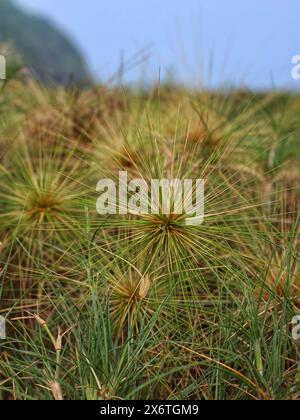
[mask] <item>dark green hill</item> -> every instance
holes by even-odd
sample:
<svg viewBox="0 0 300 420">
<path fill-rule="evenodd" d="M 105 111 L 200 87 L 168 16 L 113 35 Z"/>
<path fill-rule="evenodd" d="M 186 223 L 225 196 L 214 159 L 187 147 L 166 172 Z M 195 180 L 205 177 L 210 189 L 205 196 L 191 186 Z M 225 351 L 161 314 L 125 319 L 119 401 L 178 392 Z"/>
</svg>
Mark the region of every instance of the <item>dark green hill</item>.
<svg viewBox="0 0 300 420">
<path fill-rule="evenodd" d="M 31 68 L 41 81 L 46 82 L 53 81 L 63 84 L 68 82 L 71 78 L 77 81 L 82 81 L 88 79 L 88 72 L 84 60 L 72 42 L 60 30 L 55 27 L 46 19 L 32 14 L 22 9 L 10 0 L 0 0 L 0 43 L 6 42 L 10 43 L 18 54 L 20 54 L 25 65 Z"/>
</svg>

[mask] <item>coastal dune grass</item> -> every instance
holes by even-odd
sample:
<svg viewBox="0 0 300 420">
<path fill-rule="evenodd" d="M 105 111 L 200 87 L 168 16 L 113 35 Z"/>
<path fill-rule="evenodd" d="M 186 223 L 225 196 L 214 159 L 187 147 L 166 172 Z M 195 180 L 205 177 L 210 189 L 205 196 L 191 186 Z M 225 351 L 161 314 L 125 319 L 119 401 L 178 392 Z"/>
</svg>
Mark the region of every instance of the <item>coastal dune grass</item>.
<svg viewBox="0 0 300 420">
<path fill-rule="evenodd" d="M 292 319 L 300 313 L 299 170 L 299 97 L 280 93 L 258 94 L 247 92 L 199 92 L 161 86 L 145 93 L 112 87 L 51 89 L 14 79 L 2 91 L 1 105 L 6 110 L 1 126 L 0 181 L 0 314 L 6 317 L 7 339 L 0 341 L 0 399 L 5 400 L 115 400 L 126 399 L 247 400 L 300 399 L 300 343 L 292 337 Z M 118 181 L 120 171 L 127 171 L 129 179 L 205 179 L 205 219 L 202 225 L 190 226 L 185 223 L 187 215 L 178 216 L 171 212 L 165 215 L 98 215 L 96 209 L 98 179 L 109 178 Z"/>
</svg>

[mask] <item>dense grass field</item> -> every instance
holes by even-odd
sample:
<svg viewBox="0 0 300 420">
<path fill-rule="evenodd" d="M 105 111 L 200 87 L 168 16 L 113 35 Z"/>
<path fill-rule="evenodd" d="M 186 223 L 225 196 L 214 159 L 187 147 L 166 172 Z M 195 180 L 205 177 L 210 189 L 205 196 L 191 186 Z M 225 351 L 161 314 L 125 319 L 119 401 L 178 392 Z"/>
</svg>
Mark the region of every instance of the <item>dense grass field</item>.
<svg viewBox="0 0 300 420">
<path fill-rule="evenodd" d="M 300 242 L 299 238 L 300 180 L 300 97 L 279 93 L 256 94 L 242 91 L 223 92 L 193 91 L 174 86 L 157 86 L 148 91 L 133 91 L 119 87 L 63 88 L 45 88 L 31 80 L 23 81 L 15 77 L 1 85 L 0 164 L 0 315 L 7 317 L 7 338 L 0 341 L 0 400 L 95 400 L 136 399 L 245 400 L 300 399 L 300 342 L 292 338 L 292 320 L 300 311 Z M 96 213 L 97 183 L 102 178 L 117 178 L 119 171 L 127 171 L 131 178 L 155 179 L 160 178 L 205 179 L 205 222 L 197 227 L 185 224 L 185 216 L 132 216 L 119 215 L 102 217 Z"/>
</svg>

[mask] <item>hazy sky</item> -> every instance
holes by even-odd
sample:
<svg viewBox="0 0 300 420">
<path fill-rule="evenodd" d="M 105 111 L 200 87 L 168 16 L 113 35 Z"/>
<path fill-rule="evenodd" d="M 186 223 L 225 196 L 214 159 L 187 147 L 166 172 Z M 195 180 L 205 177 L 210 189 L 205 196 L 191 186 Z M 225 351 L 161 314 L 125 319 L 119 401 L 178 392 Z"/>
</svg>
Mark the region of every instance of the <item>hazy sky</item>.
<svg viewBox="0 0 300 420">
<path fill-rule="evenodd" d="M 254 88 L 266 88 L 271 86 L 300 88 L 300 81 L 291 81 L 291 57 L 300 53 L 300 31 L 299 27 L 300 7 L 300 0 L 104 0 L 17 0 L 23 5 L 46 15 L 72 35 L 84 53 L 95 75 L 103 79 L 117 70 L 122 57 L 129 58 L 145 47 L 151 47 L 149 63 L 127 72 L 127 79 L 131 81 L 141 76 L 157 78 L 160 70 L 163 75 L 170 68 L 182 80 L 195 82 L 204 78 L 206 82 L 214 84 L 223 83 L 235 84 L 241 81 Z"/>
</svg>

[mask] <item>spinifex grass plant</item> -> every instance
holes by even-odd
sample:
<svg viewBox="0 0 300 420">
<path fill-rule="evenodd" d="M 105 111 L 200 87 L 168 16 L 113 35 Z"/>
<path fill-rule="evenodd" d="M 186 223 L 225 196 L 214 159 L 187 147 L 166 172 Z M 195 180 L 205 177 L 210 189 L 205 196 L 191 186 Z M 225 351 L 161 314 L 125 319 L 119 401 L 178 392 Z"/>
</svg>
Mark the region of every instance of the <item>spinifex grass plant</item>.
<svg viewBox="0 0 300 420">
<path fill-rule="evenodd" d="M 81 221 L 84 217 L 85 202 L 89 188 L 84 182 L 80 169 L 82 170 L 83 164 L 80 159 L 76 159 L 76 149 L 63 146 L 58 142 L 50 148 L 38 142 L 34 144 L 23 139 L 18 139 L 12 146 L 6 157 L 9 163 L 1 168 L 0 187 L 1 210 L 0 215 L 0 235 L 3 245 L 3 255 L 9 258 L 8 277 L 5 283 L 5 288 L 12 289 L 16 295 L 31 296 L 39 296 L 34 291 L 40 290 L 41 282 L 37 282 L 34 278 L 34 271 L 38 262 L 41 258 L 45 265 L 51 266 L 55 253 L 50 245 L 69 242 L 71 244 L 74 239 L 72 232 L 80 229 Z"/>
<path fill-rule="evenodd" d="M 214 162 L 214 156 L 211 156 L 209 161 L 202 163 L 201 148 L 189 143 L 187 138 L 166 141 L 162 136 L 152 134 L 148 132 L 148 143 L 144 146 L 143 141 L 136 140 L 136 144 L 140 144 L 139 152 L 132 156 L 130 152 L 130 143 L 125 149 L 128 153 L 132 168 L 136 176 L 149 182 L 156 179 L 205 179 L 205 223 L 198 226 L 190 226 L 187 222 L 188 215 L 184 213 L 180 215 L 172 212 L 172 207 L 168 214 L 142 214 L 137 217 L 119 214 L 114 217 L 102 218 L 100 224 L 107 229 L 121 229 L 132 250 L 138 253 L 139 258 L 143 258 L 147 255 L 152 256 L 153 260 L 163 257 L 170 271 L 174 270 L 179 271 L 184 268 L 194 269 L 198 267 L 214 270 L 220 269 L 233 271 L 247 264 L 253 264 L 256 259 L 255 247 L 259 248 L 259 244 L 253 240 L 260 241 L 256 220 L 257 216 L 263 205 L 259 191 L 248 194 L 244 191 L 253 190 L 251 181 L 247 180 L 247 186 L 231 174 Z M 116 179 L 119 174 L 115 175 L 111 167 L 107 172 L 105 165 L 100 165 L 98 172 L 102 177 Z M 213 153 L 217 155 L 221 152 L 217 150 Z M 243 254 L 238 250 L 243 246 Z M 128 174 L 133 178 L 132 171 Z"/>
<path fill-rule="evenodd" d="M 83 212 L 83 206 L 80 199 L 85 197 L 89 187 L 85 187 L 79 174 L 80 161 L 75 158 L 73 149 L 68 150 L 58 145 L 51 149 L 39 143 L 28 145 L 24 140 L 18 142 L 18 146 L 14 146 L 10 154 L 10 164 L 7 169 L 3 168 L 1 172 L 1 183 L 0 187 L 1 199 L 1 228 L 2 232 L 9 229 L 12 231 L 16 229 L 23 240 L 37 238 L 40 234 L 44 239 L 49 236 L 63 234 L 64 231 L 70 231 L 70 227 Z"/>
</svg>

